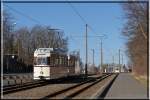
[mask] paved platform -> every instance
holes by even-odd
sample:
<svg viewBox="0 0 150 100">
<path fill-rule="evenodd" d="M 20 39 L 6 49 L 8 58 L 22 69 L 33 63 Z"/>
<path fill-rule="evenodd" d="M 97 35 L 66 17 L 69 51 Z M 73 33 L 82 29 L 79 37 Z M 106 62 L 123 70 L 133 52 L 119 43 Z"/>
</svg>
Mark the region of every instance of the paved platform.
<svg viewBox="0 0 150 100">
<path fill-rule="evenodd" d="M 129 73 L 121 73 L 121 75 L 120 73 L 114 82 L 111 87 L 108 91 L 105 97 L 105 99 L 147 99 L 147 88 L 145 87 L 137 80 Z"/>
</svg>

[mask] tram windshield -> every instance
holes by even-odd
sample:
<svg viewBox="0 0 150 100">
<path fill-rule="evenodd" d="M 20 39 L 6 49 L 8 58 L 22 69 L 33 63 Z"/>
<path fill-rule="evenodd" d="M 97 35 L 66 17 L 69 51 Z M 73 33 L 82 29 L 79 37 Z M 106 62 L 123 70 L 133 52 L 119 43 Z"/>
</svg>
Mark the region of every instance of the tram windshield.
<svg viewBox="0 0 150 100">
<path fill-rule="evenodd" d="M 35 64 L 38 65 L 48 65 L 48 61 L 47 57 L 39 57 L 35 59 L 37 60 L 36 61 Z"/>
</svg>

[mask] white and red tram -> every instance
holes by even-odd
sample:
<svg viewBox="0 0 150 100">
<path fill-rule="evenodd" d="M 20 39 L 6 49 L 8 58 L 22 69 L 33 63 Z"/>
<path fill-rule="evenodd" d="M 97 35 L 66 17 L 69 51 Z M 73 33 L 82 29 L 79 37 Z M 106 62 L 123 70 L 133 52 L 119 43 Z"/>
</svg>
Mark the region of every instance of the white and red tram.
<svg viewBox="0 0 150 100">
<path fill-rule="evenodd" d="M 33 76 L 35 80 L 38 79 L 46 79 L 46 80 L 59 78 L 68 76 L 75 75 L 75 65 L 76 57 L 74 56 L 65 54 L 61 49 L 53 48 L 38 48 L 40 49 L 36 49 L 36 51 L 34 53 L 34 72 Z"/>
</svg>

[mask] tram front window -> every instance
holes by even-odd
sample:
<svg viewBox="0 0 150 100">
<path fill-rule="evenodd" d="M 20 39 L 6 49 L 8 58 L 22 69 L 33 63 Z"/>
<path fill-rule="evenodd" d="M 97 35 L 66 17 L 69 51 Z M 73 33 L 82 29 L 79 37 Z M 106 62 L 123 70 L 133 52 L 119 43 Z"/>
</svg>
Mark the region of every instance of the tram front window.
<svg viewBox="0 0 150 100">
<path fill-rule="evenodd" d="M 39 57 L 41 58 L 37 58 L 36 61 L 36 65 L 47 65 L 48 64 L 47 59 L 48 58 Z"/>
</svg>

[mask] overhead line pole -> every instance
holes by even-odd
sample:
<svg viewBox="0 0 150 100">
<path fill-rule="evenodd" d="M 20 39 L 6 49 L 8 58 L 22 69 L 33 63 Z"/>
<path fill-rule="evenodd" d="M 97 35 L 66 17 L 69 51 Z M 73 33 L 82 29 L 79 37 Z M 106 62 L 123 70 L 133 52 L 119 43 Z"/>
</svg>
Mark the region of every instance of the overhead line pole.
<svg viewBox="0 0 150 100">
<path fill-rule="evenodd" d="M 121 72 L 120 60 L 120 48 L 119 51 L 119 72 Z"/>
<path fill-rule="evenodd" d="M 87 42 L 87 25 L 86 23 L 86 27 L 85 40 L 85 47 L 86 51 L 85 49 L 86 53 L 85 51 L 86 55 L 85 68 L 85 74 L 87 77 L 88 71 L 87 73 L 87 68 L 88 56 L 88 49 L 87 45 L 88 47 Z"/>
<path fill-rule="evenodd" d="M 113 67 L 112 71 L 114 71 L 115 67 L 113 66 L 115 65 L 114 62 L 114 55 L 112 55 L 112 67 Z"/>
<path fill-rule="evenodd" d="M 122 56 L 122 68 L 124 71 L 123 65 L 124 67 L 123 60 L 123 53 Z"/>
<path fill-rule="evenodd" d="M 103 64 L 103 46 L 102 48 L 103 44 L 102 39 L 108 38 L 105 36 L 107 35 L 102 35 L 104 36 L 99 36 L 100 38 L 100 42 L 101 40 L 100 45 L 100 70 L 99 68 L 100 72 L 102 72 L 104 71 Z"/>
<path fill-rule="evenodd" d="M 114 54 L 112 57 L 112 62 L 113 60 L 112 64 L 114 64 Z"/>
<path fill-rule="evenodd" d="M 93 55 L 93 67 L 94 65 L 94 52 L 95 54 L 94 49 L 92 49 Z"/>
<path fill-rule="evenodd" d="M 123 53 L 122 55 L 122 66 L 123 64 Z"/>
<path fill-rule="evenodd" d="M 104 71 L 103 66 L 103 56 L 102 43 L 102 37 L 101 39 L 101 63 L 102 73 Z"/>
</svg>

